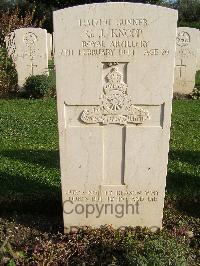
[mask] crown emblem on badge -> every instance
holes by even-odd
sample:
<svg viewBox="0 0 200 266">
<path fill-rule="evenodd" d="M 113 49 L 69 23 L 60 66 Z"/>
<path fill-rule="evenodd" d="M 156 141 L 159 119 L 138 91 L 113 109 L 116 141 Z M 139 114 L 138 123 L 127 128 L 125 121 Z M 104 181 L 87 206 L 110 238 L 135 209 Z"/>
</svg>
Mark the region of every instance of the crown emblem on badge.
<svg viewBox="0 0 200 266">
<path fill-rule="evenodd" d="M 106 78 L 107 83 L 103 88 L 104 93 L 100 98 L 102 102 L 98 107 L 91 108 L 90 110 L 84 110 L 81 115 L 81 120 L 86 123 L 91 124 L 100 123 L 105 125 L 108 124 L 118 124 L 125 125 L 129 123 L 136 124 L 141 124 L 147 119 L 149 119 L 149 112 L 141 108 L 136 107 L 132 104 L 132 100 L 130 96 L 128 96 L 127 91 L 128 87 L 126 83 L 123 82 L 123 74 L 119 71 L 117 67 L 113 67 L 107 75 Z"/>
</svg>

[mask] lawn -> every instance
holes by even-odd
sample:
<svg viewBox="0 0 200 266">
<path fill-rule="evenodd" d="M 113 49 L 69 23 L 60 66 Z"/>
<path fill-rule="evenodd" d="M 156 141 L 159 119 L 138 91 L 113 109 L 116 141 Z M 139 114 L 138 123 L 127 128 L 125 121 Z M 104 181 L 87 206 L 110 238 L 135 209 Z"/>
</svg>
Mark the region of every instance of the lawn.
<svg viewBox="0 0 200 266">
<path fill-rule="evenodd" d="M 0 261 L 9 265 L 15 265 L 15 263 L 34 264 L 48 263 L 54 265 L 65 263 L 71 265 L 93 265 L 122 265 L 197 265 L 200 261 L 200 143 L 200 101 L 190 100 L 174 100 L 167 183 L 167 193 L 165 203 L 163 230 L 155 234 L 150 233 L 145 229 L 127 229 L 123 234 L 108 227 L 97 230 L 86 230 L 74 235 L 62 236 L 62 212 L 58 144 L 56 104 L 55 100 L 1 100 L 0 105 L 0 232 Z"/>
<path fill-rule="evenodd" d="M 196 72 L 195 83 L 196 87 L 198 87 L 199 89 L 200 85 L 200 70 Z"/>
</svg>

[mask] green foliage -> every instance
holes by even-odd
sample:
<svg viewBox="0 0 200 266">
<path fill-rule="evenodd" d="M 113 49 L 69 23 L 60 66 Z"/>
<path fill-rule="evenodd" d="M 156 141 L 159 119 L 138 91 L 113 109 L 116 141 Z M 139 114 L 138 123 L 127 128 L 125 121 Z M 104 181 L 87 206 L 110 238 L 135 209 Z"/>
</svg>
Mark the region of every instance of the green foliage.
<svg viewBox="0 0 200 266">
<path fill-rule="evenodd" d="M 178 24 L 179 27 L 190 27 L 200 29 L 200 1 L 198 0 L 178 0 L 174 1 L 171 1 L 170 7 L 174 8 L 178 10 L 179 17 Z"/>
<path fill-rule="evenodd" d="M 135 265 L 139 266 L 148 265 L 162 266 L 169 265 L 187 265 L 187 258 L 189 250 L 188 246 L 185 244 L 180 244 L 174 239 L 166 236 L 160 235 L 154 235 L 146 236 L 145 241 L 138 240 L 135 236 L 130 235 L 126 240 L 127 248 L 127 257 L 130 264 L 128 265 Z"/>
<path fill-rule="evenodd" d="M 35 5 L 29 5 L 25 3 L 24 9 L 20 8 L 17 6 L 13 8 L 7 9 L 2 12 L 1 10 L 0 15 L 0 45 L 4 45 L 4 41 L 6 36 L 10 33 L 16 29 L 29 27 L 42 27 L 43 24 L 45 20 L 45 18 L 44 13 L 42 18 L 38 18 L 36 13 L 36 9 L 37 9 Z"/>
<path fill-rule="evenodd" d="M 182 21 L 189 21 L 187 22 L 195 21 L 199 21 L 200 23 L 200 1 L 198 0 L 180 0 L 179 3 L 179 9 L 178 7 L 179 13 L 179 20 Z"/>
<path fill-rule="evenodd" d="M 0 48 L 0 98 L 4 97 L 8 97 L 12 94 L 17 91 L 17 73 L 14 66 L 13 62 L 8 58 L 6 48 Z"/>
<path fill-rule="evenodd" d="M 196 72 L 195 83 L 195 87 L 198 87 L 199 89 L 200 85 L 200 70 Z"/>
<path fill-rule="evenodd" d="M 190 95 L 191 98 L 196 100 L 199 99 L 200 99 L 200 71 L 197 71 L 196 75 L 195 84 L 195 88 L 194 88 L 192 93 Z"/>
<path fill-rule="evenodd" d="M 191 98 L 196 100 L 199 99 L 200 99 L 200 87 L 196 87 L 196 89 L 195 87 L 190 95 Z"/>
<path fill-rule="evenodd" d="M 40 75 L 32 76 L 28 77 L 25 83 L 24 87 L 25 93 L 23 93 L 26 97 L 31 98 L 37 99 L 42 98 L 55 97 L 56 86 L 55 81 L 55 77 L 54 73 L 51 72 L 49 76 L 45 75 Z"/>
<path fill-rule="evenodd" d="M 188 27 L 193 28 L 200 29 L 200 20 L 198 21 L 189 21 L 183 20 L 185 21 L 179 21 L 178 23 L 178 27 Z"/>
<path fill-rule="evenodd" d="M 36 3 L 42 5 L 46 4 L 45 5 L 57 8 L 63 8 L 71 6 L 87 4 L 95 3 L 99 2 L 97 3 L 109 2 L 105 0 L 94 1 L 88 0 L 53 0 L 29 0 L 26 2 L 32 3 Z M 144 3 L 153 4 L 157 4 L 162 1 L 160 0 L 133 0 L 132 2 Z"/>
</svg>

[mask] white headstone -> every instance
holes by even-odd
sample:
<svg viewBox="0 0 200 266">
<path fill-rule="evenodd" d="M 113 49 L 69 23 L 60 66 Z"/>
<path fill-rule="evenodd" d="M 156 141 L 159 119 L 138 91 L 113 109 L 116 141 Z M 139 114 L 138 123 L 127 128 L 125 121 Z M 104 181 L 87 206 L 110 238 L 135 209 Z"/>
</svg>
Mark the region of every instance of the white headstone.
<svg viewBox="0 0 200 266">
<path fill-rule="evenodd" d="M 63 203 L 65 232 L 72 226 L 91 226 L 98 227 L 105 224 L 111 224 L 116 228 L 123 226 L 138 226 L 161 227 L 164 201 L 170 130 L 176 33 L 177 11 L 156 6 L 128 3 L 105 3 L 80 6 L 61 10 L 54 12 L 55 54 L 59 124 L 60 153 Z"/>
<path fill-rule="evenodd" d="M 53 31 L 52 35 L 53 43 L 53 53 L 52 51 L 54 57 L 55 51 L 55 33 Z"/>
<path fill-rule="evenodd" d="M 197 71 L 199 71 L 200 69 L 200 30 L 199 32 L 198 36 L 199 35 L 198 39 L 198 43 L 197 56 Z"/>
<path fill-rule="evenodd" d="M 199 30 L 193 28 L 183 27 L 179 27 L 178 30 L 177 36 L 176 57 L 175 77 L 174 88 L 174 93 L 189 94 L 193 91 L 195 84 L 195 77 L 197 69 L 198 61 L 198 54 L 199 34 Z"/>
<path fill-rule="evenodd" d="M 48 75 L 48 64 L 47 41 L 47 31 L 43 29 L 37 28 L 20 28 L 11 33 L 6 39 L 6 43 L 8 51 L 8 53 L 12 58 L 15 64 L 16 69 L 18 74 L 18 83 L 19 87 L 23 87 L 24 84 L 27 78 L 32 75 L 40 75 L 44 74 Z"/>
<path fill-rule="evenodd" d="M 48 58 L 51 59 L 52 55 L 52 34 L 48 33 L 47 34 L 47 38 L 48 52 Z"/>
</svg>

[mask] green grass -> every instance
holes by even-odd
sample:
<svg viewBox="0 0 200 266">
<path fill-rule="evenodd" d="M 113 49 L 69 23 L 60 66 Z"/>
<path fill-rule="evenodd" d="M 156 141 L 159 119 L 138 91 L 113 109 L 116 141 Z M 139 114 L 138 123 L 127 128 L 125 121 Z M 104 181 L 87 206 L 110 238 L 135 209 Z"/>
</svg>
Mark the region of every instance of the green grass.
<svg viewBox="0 0 200 266">
<path fill-rule="evenodd" d="M 171 134 L 170 148 L 168 169 L 167 184 L 167 194 L 169 198 L 176 198 L 176 207 L 188 215 L 192 215 L 200 217 L 200 170 L 200 101 L 191 101 L 193 100 L 183 101 L 179 100 L 174 102 L 173 107 Z"/>
<path fill-rule="evenodd" d="M 170 149 L 168 171 L 168 188 L 169 192 L 175 193 L 182 196 L 193 196 L 197 193 L 200 193 L 199 189 L 200 181 L 200 134 L 199 130 L 200 126 L 200 101 L 193 101 L 178 101 L 174 102 L 173 111 L 171 133 Z"/>
<path fill-rule="evenodd" d="M 196 72 L 195 86 L 196 87 L 200 88 L 200 70 Z"/>
<path fill-rule="evenodd" d="M 0 146 L 0 194 L 6 197 L 24 200 L 24 197 L 30 197 L 31 200 L 33 196 L 43 197 L 41 194 L 48 194 L 52 191 L 59 193 L 60 187 L 59 157 L 58 146 L 58 136 L 57 123 L 56 104 L 56 100 L 1 100 L 0 111 L 0 125 L 1 139 Z M 173 110 L 169 161 L 167 185 L 169 195 L 175 195 L 191 197 L 199 193 L 200 177 L 200 168 L 199 164 L 200 160 L 200 136 L 199 132 L 200 124 L 200 101 L 174 101 Z"/>
<path fill-rule="evenodd" d="M 60 182 L 59 161 L 56 104 L 55 100 L 42 101 L 26 100 L 13 100 L 7 101 L 1 100 L 0 111 L 0 130 L 1 134 L 0 139 L 0 196 L 0 210 L 4 211 L 6 202 L 6 210 L 12 209 L 13 210 L 17 208 L 19 211 L 34 210 L 36 211 L 47 210 L 53 211 L 54 209 L 47 206 L 54 206 L 58 203 L 60 191 Z"/>
<path fill-rule="evenodd" d="M 37 226 L 41 233 L 43 224 L 39 220 L 40 215 L 46 217 L 45 224 L 47 232 L 51 231 L 48 221 L 52 221 L 58 217 L 62 222 L 61 191 L 59 161 L 56 100 L 1 100 L 0 105 L 0 212 L 0 225 L 2 219 L 10 222 L 8 226 L 16 237 L 11 242 L 12 246 L 19 246 L 21 251 L 23 245 L 15 244 L 18 238 L 27 245 L 27 241 L 32 249 L 35 242 L 35 237 L 39 234 L 37 230 L 34 236 L 26 232 L 26 236 L 18 236 L 19 231 L 27 230 L 34 222 L 38 221 Z M 146 235 L 148 242 L 140 232 L 138 240 L 132 235 L 125 236 L 123 243 L 118 240 L 119 251 L 114 247 L 116 233 L 101 231 L 90 233 L 80 240 L 82 244 L 90 243 L 84 259 L 80 262 L 87 261 L 88 254 L 101 259 L 104 263 L 105 256 L 111 258 L 119 252 L 121 247 L 125 253 L 121 254 L 119 259 L 129 262 L 134 261 L 137 256 L 138 265 L 154 265 L 149 262 L 158 260 L 158 265 L 169 265 L 165 263 L 174 259 L 177 263 L 171 265 L 188 265 L 186 264 L 176 264 L 185 261 L 188 246 L 179 242 L 189 241 L 191 257 L 190 261 L 194 261 L 196 266 L 199 254 L 200 216 L 200 133 L 200 101 L 190 100 L 176 100 L 173 104 L 173 109 L 170 148 L 167 181 L 167 192 L 164 215 L 164 234 L 171 234 L 167 238 L 161 234 L 153 237 Z M 63 250 L 57 246 L 51 247 L 45 237 L 41 236 L 42 244 L 47 245 L 45 253 L 53 250 Z M 184 237 L 188 230 L 192 230 L 195 236 L 190 240 Z M 56 245 L 69 245 L 69 241 L 61 238 Z M 75 254 L 73 248 L 78 240 L 73 239 L 74 246 L 67 247 L 70 254 Z M 15 230 L 16 226 L 20 228 L 22 222 L 26 226 L 21 229 Z M 0 227 L 0 238 L 5 235 Z M 71 255 L 77 266 L 77 258 Z M 93 244 L 87 239 L 93 239 Z M 98 236 L 99 242 L 95 243 Z M 24 215 L 29 218 L 23 219 Z M 110 236 L 115 238 L 111 240 Z"/>
</svg>

